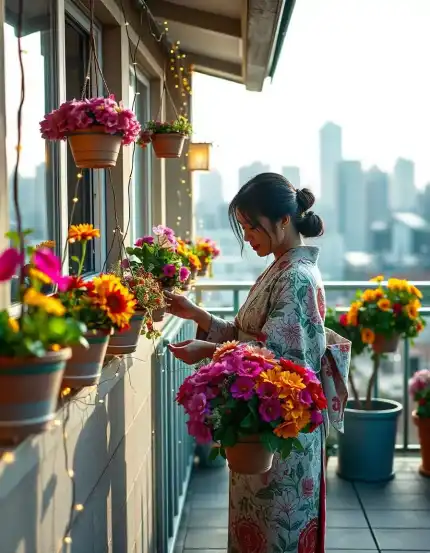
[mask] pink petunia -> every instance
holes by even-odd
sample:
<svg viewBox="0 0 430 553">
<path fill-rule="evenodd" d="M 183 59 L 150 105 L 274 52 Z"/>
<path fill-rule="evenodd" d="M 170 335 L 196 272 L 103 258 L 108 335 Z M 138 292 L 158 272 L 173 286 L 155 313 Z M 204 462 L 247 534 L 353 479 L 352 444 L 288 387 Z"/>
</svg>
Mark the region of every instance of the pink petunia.
<svg viewBox="0 0 430 553">
<path fill-rule="evenodd" d="M 192 396 L 192 397 L 188 402 L 185 407 L 188 414 L 196 414 L 200 415 L 204 413 L 206 409 L 207 401 L 206 397 L 204 393 L 200 393 Z"/>
<path fill-rule="evenodd" d="M 253 379 L 245 376 L 239 376 L 233 383 L 230 389 L 232 396 L 237 399 L 250 400 L 254 392 L 254 383 Z"/>
<path fill-rule="evenodd" d="M 152 245 L 154 242 L 154 238 L 151 236 L 145 236 L 136 240 L 135 245 L 137 247 L 141 247 L 144 245 L 142 244 L 147 244 Z"/>
<path fill-rule="evenodd" d="M 184 266 L 183 265 L 180 269 L 179 274 L 179 278 L 180 282 L 185 282 L 188 278 L 190 276 L 190 272 L 188 268 Z"/>
<path fill-rule="evenodd" d="M 212 435 L 210 430 L 208 426 L 202 422 L 198 421 L 190 420 L 187 421 L 188 431 L 191 436 L 195 437 L 196 441 L 201 444 L 208 443 L 212 441 Z"/>
<path fill-rule="evenodd" d="M 0 254 L 0 282 L 4 282 L 10 280 L 15 273 L 20 264 L 23 262 L 23 257 L 20 253 L 16 248 L 8 248 Z"/>
<path fill-rule="evenodd" d="M 166 264 L 163 268 L 163 274 L 167 277 L 172 278 L 175 276 L 176 272 L 176 266 L 172 264 Z"/>
<path fill-rule="evenodd" d="M 281 416 L 281 405 L 279 400 L 273 397 L 272 398 L 264 400 L 260 403 L 259 408 L 259 413 L 263 421 L 268 422 L 273 421 L 277 419 Z"/>
<path fill-rule="evenodd" d="M 53 253 L 51 249 L 47 248 L 42 248 L 35 251 L 34 256 L 34 264 L 36 268 L 43 273 L 55 283 L 58 281 L 61 276 L 61 262 L 59 258 Z"/>
</svg>

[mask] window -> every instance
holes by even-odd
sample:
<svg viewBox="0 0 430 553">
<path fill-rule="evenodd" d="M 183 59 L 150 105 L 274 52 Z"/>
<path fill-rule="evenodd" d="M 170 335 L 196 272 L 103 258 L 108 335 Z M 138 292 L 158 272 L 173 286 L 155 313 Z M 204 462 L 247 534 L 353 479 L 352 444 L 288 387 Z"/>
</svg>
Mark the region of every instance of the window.
<svg viewBox="0 0 430 553">
<path fill-rule="evenodd" d="M 134 156 L 134 168 L 131 182 L 130 197 L 130 212 L 131 220 L 130 227 L 131 239 L 134 240 L 143 235 L 151 233 L 152 223 L 152 205 L 151 182 L 151 153 L 149 147 L 143 148 L 136 146 Z M 133 67 L 130 74 L 130 89 L 129 96 L 130 104 L 134 103 L 133 108 L 139 121 L 144 125 L 150 118 L 149 83 L 139 72 L 135 72 Z M 129 148 L 130 152 L 133 153 L 133 148 Z"/>
<path fill-rule="evenodd" d="M 104 204 L 105 181 L 104 170 L 80 170 L 76 168 L 70 148 L 67 147 L 67 187 L 68 209 L 69 219 L 74 206 L 72 224 L 89 223 L 103 231 L 104 223 L 101 217 L 101 209 Z M 90 42 L 89 23 L 80 12 L 71 5 L 67 9 L 65 24 L 66 89 L 66 99 L 80 98 L 85 81 L 89 56 L 89 46 Z M 101 269 L 102 254 L 100 245 L 100 241 L 90 241 L 84 265 L 84 273 L 91 273 Z M 100 76 L 92 75 L 86 90 L 87 96 L 103 95 Z M 79 255 L 81 247 L 77 244 L 69 246 L 69 260 L 72 256 Z M 77 202 L 74 201 L 79 175 L 83 175 L 78 184 Z M 96 38 L 96 44 L 100 43 L 100 34 Z M 77 268 L 70 264 L 70 270 L 73 271 Z"/>
<path fill-rule="evenodd" d="M 29 239 L 30 243 L 36 244 L 46 240 L 58 240 L 59 226 L 53 214 L 57 192 L 54 187 L 58 167 L 57 160 L 58 147 L 45 141 L 40 135 L 39 124 L 45 113 L 52 110 L 56 103 L 53 63 L 55 50 L 52 20 L 53 14 L 52 1 L 35 0 L 31 10 L 26 10 L 23 23 L 22 40 L 23 60 L 25 75 L 25 98 L 22 121 L 21 160 L 19 174 L 19 197 L 24 227 L 34 230 Z M 6 137 L 7 169 L 9 185 L 9 195 L 10 229 L 16 230 L 17 221 L 13 201 L 13 179 L 16 160 L 17 137 L 17 114 L 20 102 L 21 76 L 18 53 L 18 3 L 14 0 L 5 0 L 4 45 L 6 117 Z M 18 299 L 18 278 L 12 281 L 12 302 Z"/>
</svg>

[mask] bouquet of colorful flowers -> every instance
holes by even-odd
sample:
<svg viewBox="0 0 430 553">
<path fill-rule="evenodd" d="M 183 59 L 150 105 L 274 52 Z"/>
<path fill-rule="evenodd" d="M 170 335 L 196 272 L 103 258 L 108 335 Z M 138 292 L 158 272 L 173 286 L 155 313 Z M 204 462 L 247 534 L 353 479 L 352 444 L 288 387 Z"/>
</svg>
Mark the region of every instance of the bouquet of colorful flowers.
<svg viewBox="0 0 430 553">
<path fill-rule="evenodd" d="M 369 345 L 363 341 L 360 329 L 358 326 L 354 326 L 348 323 L 348 316 L 346 312 L 338 315 L 334 309 L 328 307 L 326 314 L 324 326 L 349 340 L 351 343 L 351 356 L 353 357 L 361 355 L 364 351 L 369 350 Z"/>
<path fill-rule="evenodd" d="M 46 115 L 40 125 L 40 130 L 43 138 L 50 140 L 64 140 L 71 134 L 77 131 L 88 129 L 95 126 L 101 126 L 107 134 L 122 136 L 122 145 L 128 145 L 134 143 L 139 134 L 141 127 L 134 113 L 129 109 L 124 108 L 122 104 L 115 101 L 114 94 L 107 98 L 99 97 L 81 100 L 72 100 L 61 104 L 59 108 Z"/>
<path fill-rule="evenodd" d="M 360 330 L 362 342 L 371 346 L 375 354 L 379 354 L 394 351 L 400 337 L 413 339 L 418 336 L 425 326 L 425 322 L 418 312 L 421 306 L 420 300 L 423 296 L 419 289 L 405 280 L 400 280 L 395 278 L 389 279 L 386 286 L 382 284 L 383 276 L 377 276 L 373 281 L 378 283 L 377 287 L 357 292 L 356 301 L 352 302 L 345 319 L 348 326 L 356 327 Z"/>
<path fill-rule="evenodd" d="M 129 265 L 134 273 L 139 267 L 152 274 L 160 283 L 163 289 L 178 287 L 183 283 L 186 282 L 190 274 L 189 269 L 182 264 L 181 256 L 177 253 L 178 243 L 174 233 L 172 229 L 160 225 L 153 228 L 153 232 L 156 238 L 149 235 L 138 239 L 135 243 L 134 247 L 129 247 L 125 250 L 130 257 Z"/>
<path fill-rule="evenodd" d="M 201 270 L 201 274 L 206 273 L 207 268 L 209 267 L 213 260 L 217 258 L 221 254 L 220 250 L 214 241 L 208 238 L 197 238 L 193 249 L 195 254 L 199 259 L 202 266 Z"/>
<path fill-rule="evenodd" d="M 137 144 L 144 147 L 145 146 L 152 141 L 154 135 L 167 134 L 178 134 L 188 138 L 192 133 L 192 127 L 188 119 L 180 115 L 178 118 L 169 122 L 163 122 L 156 120 L 151 120 L 147 122 L 144 128 L 141 132 L 137 140 Z"/>
<path fill-rule="evenodd" d="M 285 359 L 276 360 L 271 352 L 267 349 L 237 342 L 226 342 L 217 349 L 210 363 L 201 367 L 192 375 L 186 378 L 179 390 L 176 399 L 189 416 L 188 431 L 201 444 L 215 439 L 221 446 L 214 449 L 215 454 L 219 452 L 230 460 L 230 451 L 253 440 L 261 444 L 261 449 L 270 453 L 279 452 L 283 458 L 287 458 L 293 447 L 301 451 L 302 447 L 298 438 L 300 434 L 314 431 L 323 421 L 322 410 L 328 408 L 321 384 L 313 371 Z"/>
<path fill-rule="evenodd" d="M 21 289 L 21 294 L 22 309 L 20 317 L 16 319 L 10 317 L 7 310 L 0 311 L 0 350 L 2 358 L 31 356 L 43 357 L 49 352 L 57 352 L 69 346 L 80 343 L 86 345 L 84 334 L 87 328 L 83 322 L 68 317 L 66 308 L 59 299 L 43 293 L 42 289 L 45 284 L 54 284 L 64 290 L 68 285 L 69 279 L 61 275 L 61 261 L 50 248 L 44 247 L 35 248 L 28 245 L 27 250 L 30 260 L 27 269 L 27 285 Z M 23 257 L 18 250 L 19 238 L 17 233 L 12 232 L 7 235 L 15 245 L 7 249 L 0 254 L 0 282 L 8 281 L 14 276 L 18 267 L 22 265 Z"/>
<path fill-rule="evenodd" d="M 177 252 L 181 259 L 183 266 L 187 267 L 190 271 L 189 280 L 195 278 L 197 272 L 201 270 L 201 263 L 199 259 L 192 249 L 189 243 L 183 240 L 178 239 L 178 243 Z"/>
<path fill-rule="evenodd" d="M 413 375 L 409 381 L 409 392 L 412 398 L 417 404 L 416 414 L 420 418 L 430 418 L 430 369 L 424 369 L 419 371 L 418 371 Z"/>
</svg>

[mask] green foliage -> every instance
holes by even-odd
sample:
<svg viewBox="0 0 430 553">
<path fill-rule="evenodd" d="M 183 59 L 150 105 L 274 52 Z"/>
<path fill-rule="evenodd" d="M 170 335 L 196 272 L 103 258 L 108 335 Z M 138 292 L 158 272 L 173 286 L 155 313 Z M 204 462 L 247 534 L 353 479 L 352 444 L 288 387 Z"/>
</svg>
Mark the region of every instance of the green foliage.
<svg viewBox="0 0 430 553">
<path fill-rule="evenodd" d="M 169 122 L 161 122 L 153 120 L 148 121 L 145 126 L 144 132 L 149 132 L 155 134 L 164 134 L 175 133 L 182 134 L 186 136 L 191 136 L 192 132 L 192 127 L 188 119 L 183 116 L 179 115 L 178 118 Z"/>
</svg>

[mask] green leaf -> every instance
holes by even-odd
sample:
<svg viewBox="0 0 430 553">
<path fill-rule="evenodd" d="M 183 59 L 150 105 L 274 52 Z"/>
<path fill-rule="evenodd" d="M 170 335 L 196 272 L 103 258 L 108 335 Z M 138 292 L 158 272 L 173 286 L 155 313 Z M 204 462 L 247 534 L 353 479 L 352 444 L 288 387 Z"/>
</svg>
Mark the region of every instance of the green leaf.
<svg viewBox="0 0 430 553">
<path fill-rule="evenodd" d="M 303 446 L 298 438 L 294 438 L 293 441 L 294 448 L 299 452 L 303 452 L 304 450 Z"/>
<path fill-rule="evenodd" d="M 71 260 L 77 263 L 80 263 L 80 259 L 76 256 L 71 256 Z"/>
<path fill-rule="evenodd" d="M 220 447 L 219 450 L 219 452 L 222 458 L 223 457 L 225 460 L 226 458 L 226 453 L 224 448 L 222 447 Z"/>
<path fill-rule="evenodd" d="M 261 435 L 261 440 L 263 444 L 270 452 L 274 452 L 278 450 L 280 445 L 281 440 L 271 432 L 266 432 Z"/>
<path fill-rule="evenodd" d="M 285 459 L 289 456 L 293 447 L 293 441 L 289 439 L 286 439 L 280 449 L 280 453 L 282 458 Z"/>
<path fill-rule="evenodd" d="M 241 421 L 240 426 L 242 428 L 252 428 L 255 422 L 255 419 L 252 413 L 248 413 L 248 415 Z"/>
<path fill-rule="evenodd" d="M 228 426 L 225 430 L 222 440 L 222 445 L 225 447 L 231 447 L 235 445 L 237 441 L 237 434 L 235 428 L 232 426 Z"/>
<path fill-rule="evenodd" d="M 208 458 L 210 461 L 214 461 L 220 454 L 220 447 L 216 446 L 213 446 L 208 457 Z"/>
</svg>

